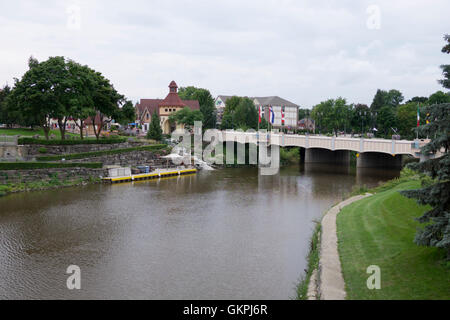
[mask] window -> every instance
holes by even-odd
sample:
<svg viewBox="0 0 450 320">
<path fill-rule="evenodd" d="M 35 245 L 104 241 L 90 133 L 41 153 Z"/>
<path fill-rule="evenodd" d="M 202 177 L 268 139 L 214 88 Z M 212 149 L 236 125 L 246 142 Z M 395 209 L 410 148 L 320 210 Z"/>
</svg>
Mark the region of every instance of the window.
<svg viewBox="0 0 450 320">
<path fill-rule="evenodd" d="M 165 112 L 168 112 L 168 109 L 165 109 Z"/>
<path fill-rule="evenodd" d="M 149 120 L 149 114 L 147 112 L 146 117 L 146 119 Z"/>
</svg>

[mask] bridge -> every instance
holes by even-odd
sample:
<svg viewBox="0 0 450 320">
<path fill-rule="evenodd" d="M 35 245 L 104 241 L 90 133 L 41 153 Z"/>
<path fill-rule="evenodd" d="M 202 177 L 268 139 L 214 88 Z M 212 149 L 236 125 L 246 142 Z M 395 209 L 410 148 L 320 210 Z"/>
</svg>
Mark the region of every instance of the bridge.
<svg viewBox="0 0 450 320">
<path fill-rule="evenodd" d="M 405 140 L 398 140 L 378 139 L 372 138 L 368 139 L 362 138 L 317 136 L 315 135 L 301 135 L 278 133 L 245 132 L 239 131 L 227 130 L 222 132 L 222 137 L 224 142 L 252 143 L 261 146 L 277 145 L 283 147 L 301 147 L 301 161 L 315 163 L 348 164 L 350 160 L 350 151 L 357 152 L 357 167 L 383 167 L 394 168 L 401 167 L 402 159 L 402 155 L 409 155 L 422 161 L 427 158 L 420 152 L 420 148 L 429 142 L 429 140 L 417 140 L 413 141 Z"/>
</svg>

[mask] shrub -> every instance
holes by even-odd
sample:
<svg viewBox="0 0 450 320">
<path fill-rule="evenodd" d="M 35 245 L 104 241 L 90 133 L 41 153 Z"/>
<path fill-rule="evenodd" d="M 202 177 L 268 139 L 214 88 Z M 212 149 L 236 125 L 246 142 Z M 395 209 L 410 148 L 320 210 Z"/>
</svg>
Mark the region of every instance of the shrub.
<svg viewBox="0 0 450 320">
<path fill-rule="evenodd" d="M 74 168 L 78 167 L 91 168 L 102 168 L 103 164 L 99 162 L 85 163 L 72 163 L 50 162 L 0 162 L 0 170 L 22 170 L 33 169 L 56 168 Z"/>
</svg>

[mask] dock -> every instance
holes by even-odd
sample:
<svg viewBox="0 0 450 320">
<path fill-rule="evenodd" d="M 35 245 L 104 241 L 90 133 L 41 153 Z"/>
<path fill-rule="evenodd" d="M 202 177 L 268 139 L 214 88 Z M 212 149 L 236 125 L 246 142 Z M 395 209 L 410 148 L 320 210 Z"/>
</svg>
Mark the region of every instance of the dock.
<svg viewBox="0 0 450 320">
<path fill-rule="evenodd" d="M 103 182 L 118 183 L 137 181 L 155 179 L 166 177 L 174 176 L 178 176 L 190 174 L 195 174 L 198 170 L 194 168 L 181 169 L 183 168 L 169 168 L 167 169 L 156 169 L 155 171 L 148 173 L 142 173 L 138 174 L 121 176 L 109 177 L 102 178 Z"/>
</svg>

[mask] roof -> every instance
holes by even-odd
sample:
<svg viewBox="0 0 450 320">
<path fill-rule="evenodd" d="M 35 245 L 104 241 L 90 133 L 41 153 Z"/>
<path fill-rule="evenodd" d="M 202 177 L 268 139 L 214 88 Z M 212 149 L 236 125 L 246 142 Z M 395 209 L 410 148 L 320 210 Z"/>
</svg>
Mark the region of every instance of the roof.
<svg viewBox="0 0 450 320">
<path fill-rule="evenodd" d="M 199 102 L 196 100 L 181 100 L 177 92 L 178 87 L 175 81 L 171 81 L 169 85 L 171 89 L 165 99 L 142 99 L 136 105 L 138 112 L 141 117 L 142 117 L 147 109 L 151 115 L 155 112 L 159 113 L 159 106 L 171 106 L 188 107 L 192 110 L 200 110 Z"/>
<path fill-rule="evenodd" d="M 160 104 L 162 106 L 186 106 L 185 102 L 184 104 L 183 102 L 178 95 L 178 93 L 174 92 L 170 92 L 166 97 Z"/>
<path fill-rule="evenodd" d="M 220 95 L 216 98 L 220 98 L 225 104 L 227 102 L 225 101 L 232 97 L 234 96 Z"/>
<path fill-rule="evenodd" d="M 250 99 L 256 100 L 256 103 L 265 106 L 269 106 L 267 105 L 274 106 L 282 106 L 295 107 L 299 107 L 299 106 L 285 99 L 281 98 L 278 96 L 270 96 L 266 97 L 253 97 Z"/>
<path fill-rule="evenodd" d="M 252 100 L 255 101 L 255 104 L 266 106 L 281 106 L 296 107 L 298 108 L 299 106 L 285 99 L 281 98 L 278 96 L 269 96 L 267 97 L 248 97 Z M 233 96 L 225 95 L 218 95 L 217 99 L 218 98 L 220 98 L 224 103 Z"/>
</svg>

